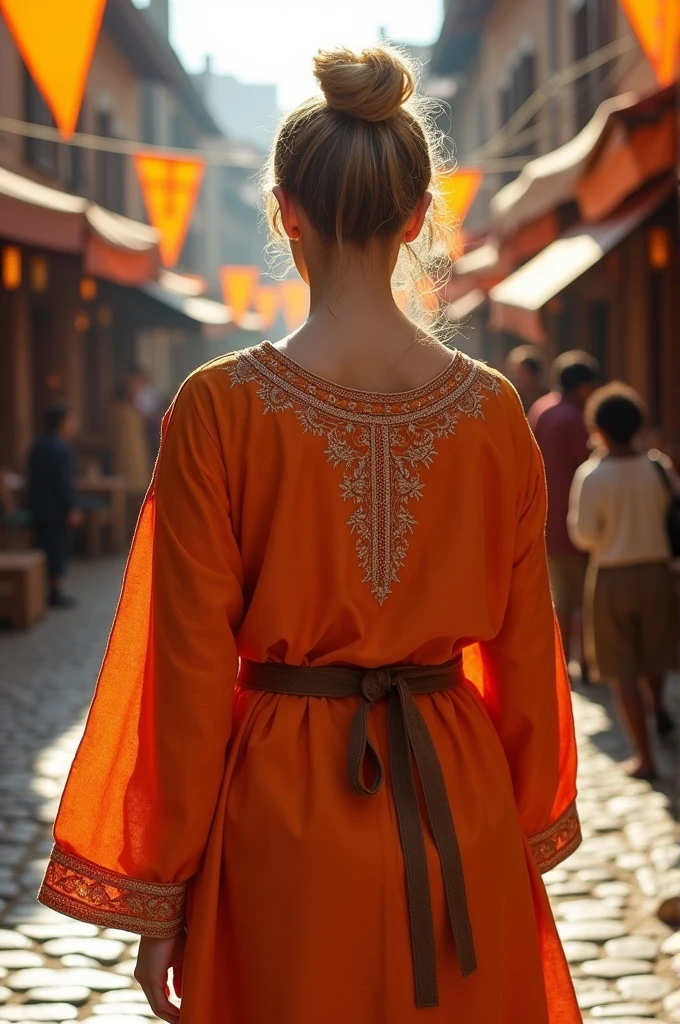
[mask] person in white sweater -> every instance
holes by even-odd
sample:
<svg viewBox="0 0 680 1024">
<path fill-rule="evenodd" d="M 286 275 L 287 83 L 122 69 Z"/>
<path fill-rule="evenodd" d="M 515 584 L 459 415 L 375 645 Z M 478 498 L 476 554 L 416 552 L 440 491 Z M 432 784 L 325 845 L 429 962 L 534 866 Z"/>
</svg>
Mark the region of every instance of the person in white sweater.
<svg viewBox="0 0 680 1024">
<path fill-rule="evenodd" d="M 636 777 L 651 779 L 656 774 L 646 722 L 646 703 L 652 706 L 659 735 L 671 732 L 674 725 L 663 704 L 663 676 L 677 663 L 678 625 L 673 579 L 670 569 L 671 552 L 666 525 L 671 492 L 661 473 L 665 473 L 672 488 L 680 486 L 669 460 L 640 451 L 636 443 L 645 420 L 645 407 L 634 389 L 615 382 L 595 392 L 586 407 L 586 420 L 599 450 L 576 471 L 571 490 L 568 529 L 575 545 L 591 554 L 585 591 L 584 606 L 589 651 L 601 678 L 613 684 L 620 716 L 636 753 L 627 768 Z"/>
</svg>

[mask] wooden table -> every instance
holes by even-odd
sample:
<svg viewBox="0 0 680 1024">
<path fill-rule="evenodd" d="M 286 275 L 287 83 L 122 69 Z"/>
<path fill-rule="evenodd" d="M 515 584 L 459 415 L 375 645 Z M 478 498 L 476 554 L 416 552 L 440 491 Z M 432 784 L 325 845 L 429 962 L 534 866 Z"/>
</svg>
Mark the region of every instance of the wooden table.
<svg viewBox="0 0 680 1024">
<path fill-rule="evenodd" d="M 106 498 L 111 514 L 111 525 L 113 549 L 117 552 L 124 552 L 127 548 L 128 539 L 127 534 L 127 485 L 126 480 L 123 476 L 94 475 L 78 477 L 76 481 L 76 491 L 82 494 L 89 494 Z"/>
</svg>

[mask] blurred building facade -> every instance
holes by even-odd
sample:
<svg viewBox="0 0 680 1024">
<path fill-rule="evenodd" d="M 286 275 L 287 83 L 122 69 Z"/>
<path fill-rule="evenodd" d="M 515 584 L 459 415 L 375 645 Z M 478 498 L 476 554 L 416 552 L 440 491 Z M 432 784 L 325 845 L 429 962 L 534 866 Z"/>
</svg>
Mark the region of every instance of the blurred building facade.
<svg viewBox="0 0 680 1024">
<path fill-rule="evenodd" d="M 600 359 L 605 377 L 621 377 L 639 389 L 650 407 L 652 418 L 671 442 L 680 443 L 680 385 L 676 172 L 675 146 L 677 94 L 673 86 L 661 90 L 619 3 L 610 0 L 446 0 L 443 28 L 428 67 L 431 90 L 450 105 L 450 130 L 459 164 L 484 168 L 484 182 L 465 224 L 466 253 L 455 265 L 449 293 L 451 318 L 461 321 L 460 345 L 501 366 L 510 347 L 522 341 L 537 344 L 548 364 L 559 352 L 576 347 L 588 350 Z"/>
<path fill-rule="evenodd" d="M 233 76 L 218 73 L 212 68 L 211 56 L 206 56 L 204 69 L 201 73 L 192 76 L 209 110 L 225 136 L 236 143 L 247 144 L 262 152 L 266 152 L 270 147 L 275 131 L 278 118 L 276 86 L 272 84 L 243 82 Z"/>
<path fill-rule="evenodd" d="M 227 246 L 218 242 L 222 231 L 250 232 L 257 221 L 256 202 L 249 204 L 250 220 L 240 215 L 243 200 L 222 191 L 213 205 L 208 191 L 202 192 L 175 275 L 160 268 L 157 233 L 147 226 L 144 207 L 131 156 L 0 131 L 0 366 L 0 464 L 21 471 L 28 445 L 41 429 L 46 407 L 57 399 L 66 399 L 80 415 L 83 447 L 107 462 L 107 410 L 117 385 L 137 363 L 150 371 L 157 390 L 165 397 L 198 364 L 218 353 L 210 331 L 220 338 L 230 330 L 228 312 L 219 300 L 218 262 Z M 167 40 L 167 2 L 155 2 L 143 12 L 129 0 L 108 0 L 77 130 L 99 136 L 191 150 L 226 144 L 191 77 L 185 71 Z M 27 71 L 5 23 L 0 16 L 0 116 L 50 128 L 55 122 Z M 234 175 L 244 175 L 241 159 Z M 210 169 L 219 176 L 230 167 Z M 224 217 L 224 202 L 233 215 Z"/>
</svg>

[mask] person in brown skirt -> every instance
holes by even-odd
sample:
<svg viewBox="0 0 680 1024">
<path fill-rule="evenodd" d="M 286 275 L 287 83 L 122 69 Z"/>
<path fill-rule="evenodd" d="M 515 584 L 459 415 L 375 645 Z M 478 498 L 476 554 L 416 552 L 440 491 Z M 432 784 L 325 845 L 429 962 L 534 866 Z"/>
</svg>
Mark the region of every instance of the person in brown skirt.
<svg viewBox="0 0 680 1024">
<path fill-rule="evenodd" d="M 680 486 L 669 460 L 653 457 L 636 442 L 647 416 L 639 394 L 624 384 L 614 383 L 595 391 L 586 407 L 586 419 L 599 448 L 596 454 L 576 472 L 570 495 L 569 529 L 575 545 L 590 552 L 591 559 L 585 591 L 586 638 L 601 678 L 614 682 L 618 711 L 636 753 L 627 766 L 633 776 L 650 779 L 656 775 L 646 722 L 646 704 L 653 710 L 659 735 L 671 732 L 674 726 L 663 704 L 663 677 L 676 663 L 678 632 L 673 580 L 669 565 L 671 554 L 666 525 L 671 490 Z"/>
</svg>

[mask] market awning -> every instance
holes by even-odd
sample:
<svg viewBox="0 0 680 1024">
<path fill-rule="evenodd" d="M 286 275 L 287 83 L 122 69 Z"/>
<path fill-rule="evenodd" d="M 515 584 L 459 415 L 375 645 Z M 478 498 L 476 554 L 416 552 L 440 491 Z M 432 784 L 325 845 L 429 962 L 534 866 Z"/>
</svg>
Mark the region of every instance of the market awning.
<svg viewBox="0 0 680 1024">
<path fill-rule="evenodd" d="M 500 261 L 499 246 L 492 240 L 481 245 L 462 256 L 454 263 L 454 270 L 456 277 L 461 277 L 490 273 L 496 270 Z"/>
<path fill-rule="evenodd" d="M 180 291 L 172 290 L 155 281 L 148 281 L 139 286 L 141 291 L 172 309 L 182 314 L 197 323 L 209 325 L 225 325 L 231 322 L 230 310 L 224 304 L 204 297 L 187 295 Z"/>
<path fill-rule="evenodd" d="M 619 126 L 609 135 L 593 164 L 580 179 L 576 188 L 576 197 L 582 219 L 589 222 L 600 220 L 618 207 L 625 198 L 635 192 L 645 182 L 674 167 L 676 156 L 676 111 L 672 108 L 653 123 L 643 123 L 629 130 Z"/>
<path fill-rule="evenodd" d="M 672 119 L 673 91 L 671 87 L 641 99 L 634 93 L 627 93 L 604 100 L 585 127 L 568 143 L 527 163 L 517 178 L 501 189 L 492 199 L 489 206 L 491 227 L 502 238 L 511 235 L 523 225 L 571 200 L 578 200 L 583 219 L 598 219 L 615 208 L 629 194 L 663 170 L 672 149 Z M 608 192 L 608 205 L 604 204 Z"/>
<path fill-rule="evenodd" d="M 594 225 L 576 225 L 536 256 L 489 291 L 490 313 L 489 326 L 491 330 L 508 331 L 534 343 L 542 343 L 547 339 L 539 311 L 545 304 L 589 269 L 651 215 L 672 192 L 673 182 L 666 180 L 646 190 L 623 205 L 617 213 Z"/>
<path fill-rule="evenodd" d="M 102 277 L 124 285 L 135 285 L 142 281 L 155 278 L 158 274 L 160 262 L 158 244 L 159 235 L 156 229 L 109 211 L 93 203 L 88 203 L 85 212 L 88 228 L 83 256 L 84 271 L 90 275 Z"/>
<path fill-rule="evenodd" d="M 158 281 L 147 281 L 138 286 L 141 292 L 172 310 L 204 327 L 204 337 L 211 337 L 217 330 L 217 337 L 223 333 L 218 329 L 233 324 L 232 310 L 221 302 L 202 297 L 201 292 L 206 288 L 206 282 L 196 275 L 188 275 L 161 270 Z M 257 313 L 251 312 L 246 314 L 239 320 L 238 327 L 247 331 L 261 331 L 263 325 L 261 317 Z"/>
<path fill-rule="evenodd" d="M 63 253 L 82 254 L 84 272 L 125 285 L 137 284 L 157 276 L 159 268 L 158 233 L 148 226 L 107 210 L 82 197 L 74 196 L 46 186 L 0 167 L 0 235 L 13 241 Z"/>
<path fill-rule="evenodd" d="M 4 237 L 20 243 L 42 247 L 58 252 L 75 253 L 82 251 L 86 225 L 85 216 L 86 200 L 45 186 L 0 167 L 0 233 Z"/>
</svg>

